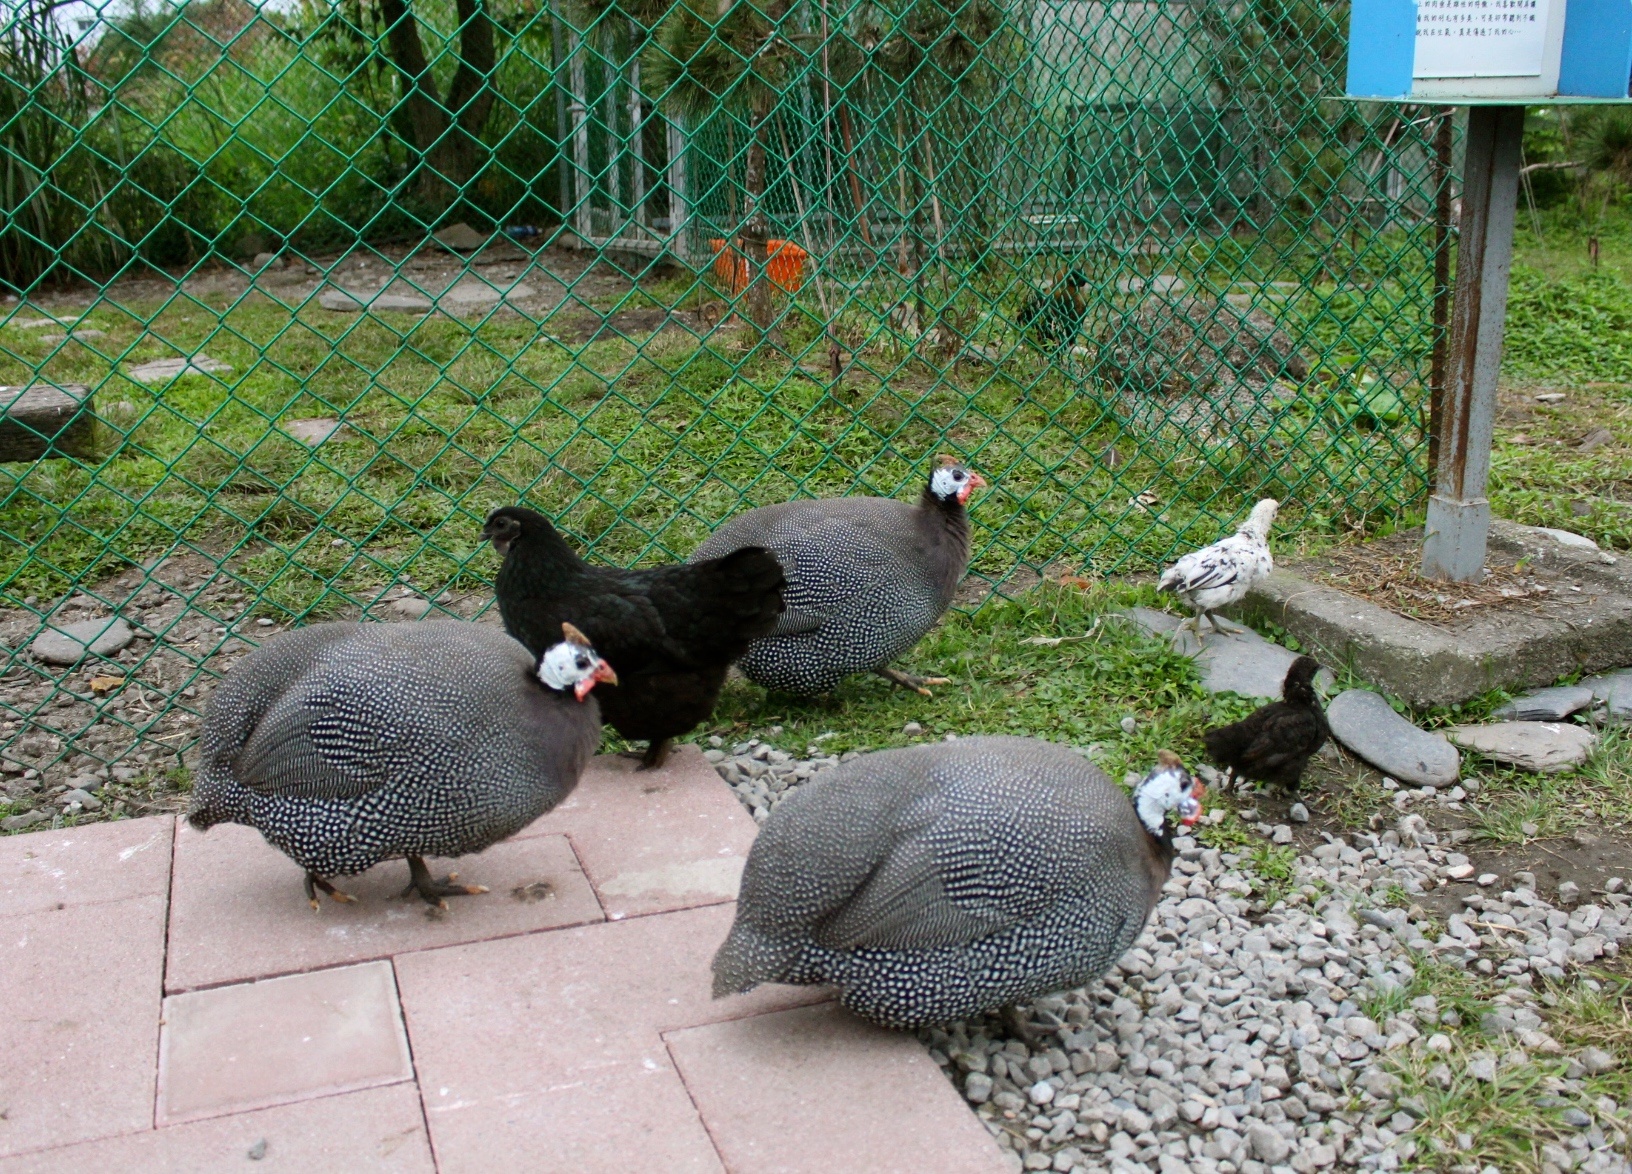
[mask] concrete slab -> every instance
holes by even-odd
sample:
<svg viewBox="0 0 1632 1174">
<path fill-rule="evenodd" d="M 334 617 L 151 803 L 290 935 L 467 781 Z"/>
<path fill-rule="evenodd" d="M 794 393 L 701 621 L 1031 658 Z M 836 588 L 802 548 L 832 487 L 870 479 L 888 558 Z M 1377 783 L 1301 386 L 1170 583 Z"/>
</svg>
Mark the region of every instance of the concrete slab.
<svg viewBox="0 0 1632 1174">
<path fill-rule="evenodd" d="M 157 1124 L 164 1125 L 256 1109 L 413 1079 L 413 1070 L 390 963 L 376 962 L 172 996 L 164 1001 L 164 1025 L 160 1041 Z"/>
<path fill-rule="evenodd" d="M 397 953 L 602 920 L 601 908 L 564 835 L 538 835 L 501 842 L 483 853 L 453 861 L 429 862 L 439 875 L 451 868 L 469 882 L 488 885 L 489 894 L 451 899 L 448 913 L 433 910 L 416 897 L 401 898 L 408 871 L 402 861 L 388 861 L 355 878 L 337 878 L 340 887 L 358 899 L 350 905 L 326 900 L 315 914 L 303 895 L 300 869 L 252 829 L 222 824 L 202 834 L 183 822 L 178 830 L 166 989 L 170 992 L 387 957 Z"/>
<path fill-rule="evenodd" d="M 1365 680 L 1419 708 L 1457 703 L 1492 689 L 1547 685 L 1578 671 L 1595 671 L 1632 663 L 1632 559 L 1610 555 L 1554 531 L 1496 521 L 1489 534 L 1492 557 L 1518 560 L 1573 581 L 1582 590 L 1568 593 L 1573 602 L 1566 616 L 1497 613 L 1444 626 L 1411 619 L 1282 567 L 1254 588 L 1241 606 L 1242 615 L 1278 623 L 1327 664 L 1347 664 Z"/>
<path fill-rule="evenodd" d="M 147 896 L 165 897 L 169 889 L 174 818 L 167 816 L 99 823 L 0 839 L 0 917 Z"/>
<path fill-rule="evenodd" d="M 223 1170 L 251 1170 L 258 1174 L 308 1174 L 315 1171 L 342 1171 L 348 1174 L 431 1174 L 435 1170 L 416 1087 L 400 1084 L 280 1107 L 136 1133 L 0 1161 L 0 1174 L 61 1174 L 66 1171 L 162 1171 L 166 1174 L 215 1174 Z"/>
<path fill-rule="evenodd" d="M 0 1017 L 0 1053 L 3 1057 L 4 1118 L 0 1133 L 0 1156 L 122 1134 L 152 1127 L 154 1096 L 153 1059 L 158 1042 L 164 938 L 164 898 L 149 896 L 8 916 L 0 941 L 0 974 L 4 975 L 5 1014 Z"/>
<path fill-rule="evenodd" d="M 831 1003 L 670 1032 L 664 1039 L 715 1144 L 731 1174 L 923 1174 L 1008 1174 L 1009 1169 L 996 1144 L 915 1038 L 869 1025 Z"/>
<path fill-rule="evenodd" d="M 678 746 L 662 771 L 636 772 L 634 760 L 606 755 L 593 760 L 576 790 L 564 802 L 519 835 L 568 834 L 610 920 L 734 900 L 756 825 L 696 746 Z"/>
<path fill-rule="evenodd" d="M 709 961 L 728 930 L 735 907 L 718 905 L 656 916 L 405 955 L 397 959 L 398 980 L 434 1144 L 443 1172 L 530 1168 L 581 1171 L 627 1171 L 634 1155 L 646 1170 L 715 1172 L 723 1169 L 661 1040 L 661 1032 L 820 1001 L 831 996 L 819 988 L 770 987 L 717 1003 L 710 998 Z"/>
</svg>

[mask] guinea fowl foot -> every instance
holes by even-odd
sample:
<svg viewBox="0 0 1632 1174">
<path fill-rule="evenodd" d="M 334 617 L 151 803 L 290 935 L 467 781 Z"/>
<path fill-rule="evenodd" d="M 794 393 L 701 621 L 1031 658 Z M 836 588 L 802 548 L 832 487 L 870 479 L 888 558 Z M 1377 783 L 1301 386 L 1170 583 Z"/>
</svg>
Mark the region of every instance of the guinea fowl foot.
<svg viewBox="0 0 1632 1174">
<path fill-rule="evenodd" d="M 320 902 L 316 891 L 321 890 L 337 903 L 354 903 L 356 899 L 351 895 L 340 890 L 324 878 L 309 871 L 305 874 L 304 885 L 308 900 L 314 912 L 320 911 Z"/>
<path fill-rule="evenodd" d="M 457 884 L 458 873 L 451 873 L 441 880 L 434 879 L 421 857 L 411 855 L 406 858 L 409 865 L 411 878 L 410 883 L 401 893 L 404 898 L 415 892 L 430 905 L 442 910 L 448 909 L 444 898 L 448 896 L 479 895 L 489 892 L 486 886 Z"/>
<path fill-rule="evenodd" d="M 640 770 L 651 770 L 661 768 L 666 761 L 672 744 L 670 739 L 664 738 L 651 741 L 641 759 Z"/>
<path fill-rule="evenodd" d="M 902 687 L 913 691 L 925 697 L 932 697 L 933 693 L 925 686 L 932 685 L 943 686 L 952 684 L 951 678 L 937 677 L 919 678 L 893 668 L 883 667 L 875 670 L 876 674 Z"/>
</svg>

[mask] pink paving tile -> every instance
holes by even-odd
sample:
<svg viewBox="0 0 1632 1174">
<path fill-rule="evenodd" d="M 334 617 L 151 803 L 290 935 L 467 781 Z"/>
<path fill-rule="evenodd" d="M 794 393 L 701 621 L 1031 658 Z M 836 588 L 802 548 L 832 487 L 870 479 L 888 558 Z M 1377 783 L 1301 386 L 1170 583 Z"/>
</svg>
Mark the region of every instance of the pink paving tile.
<svg viewBox="0 0 1632 1174">
<path fill-rule="evenodd" d="M 136 1133 L 0 1161 L 0 1174 L 45 1174 L 98 1171 L 162 1171 L 166 1174 L 213 1174 L 224 1169 L 253 1171 L 257 1174 L 332 1172 L 348 1174 L 432 1174 L 434 1167 L 417 1092 L 413 1085 L 401 1084 L 248 1113 Z"/>
<path fill-rule="evenodd" d="M 696 746 L 684 745 L 675 749 L 664 769 L 636 772 L 634 761 L 614 755 L 594 758 L 573 795 L 520 835 L 562 832 L 569 834 L 610 920 L 734 900 L 745 858 L 756 834 L 756 825 Z"/>
<path fill-rule="evenodd" d="M 79 827 L 0 838 L 0 916 L 145 896 L 163 896 L 168 890 L 174 818 L 168 816 L 90 824 Z"/>
<path fill-rule="evenodd" d="M 412 1079 L 413 1073 L 390 962 L 375 962 L 172 996 L 164 1000 L 164 1025 L 160 1041 L 157 1124 L 162 1125 L 239 1112 Z"/>
<path fill-rule="evenodd" d="M 679 1030 L 666 1035 L 669 1050 L 725 1164 L 732 1174 L 897 1174 L 1005 1174 L 1009 1169 L 994 1141 L 915 1039 L 868 1025 L 831 1003 Z"/>
<path fill-rule="evenodd" d="M 602 912 L 565 836 L 554 835 L 501 842 L 481 854 L 430 864 L 438 875 L 452 867 L 467 881 L 489 885 L 490 894 L 450 899 L 448 913 L 435 912 L 417 897 L 400 898 L 408 872 L 402 860 L 388 861 L 357 877 L 336 879 L 339 886 L 359 899 L 350 905 L 326 900 L 315 914 L 304 898 L 300 868 L 250 828 L 222 824 L 203 834 L 183 823 L 178 830 L 166 989 L 171 992 L 390 956 L 396 953 L 601 920 Z"/>
<path fill-rule="evenodd" d="M 709 960 L 730 926 L 734 905 L 723 905 L 401 956 L 397 960 L 398 980 L 436 1152 L 443 1172 L 513 1169 L 718 1171 L 714 1150 L 664 1048 L 659 1032 L 829 998 L 822 989 L 776 987 L 717 1002 L 709 997 Z"/>
<path fill-rule="evenodd" d="M 8 917 L 0 928 L 0 983 L 5 1009 L 0 1019 L 0 1155 L 113 1135 L 151 1126 L 162 975 L 165 901 L 149 896 Z"/>
</svg>

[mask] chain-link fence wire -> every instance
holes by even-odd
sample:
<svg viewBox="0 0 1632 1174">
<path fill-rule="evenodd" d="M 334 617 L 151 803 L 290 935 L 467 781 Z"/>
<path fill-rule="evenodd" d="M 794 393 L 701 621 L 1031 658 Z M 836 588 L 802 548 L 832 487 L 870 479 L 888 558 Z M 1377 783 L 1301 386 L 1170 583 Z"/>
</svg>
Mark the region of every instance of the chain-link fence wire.
<svg viewBox="0 0 1632 1174">
<path fill-rule="evenodd" d="M 592 558 L 621 563 L 679 557 L 738 510 L 802 495 L 916 494 L 936 453 L 958 453 L 994 486 L 975 503 L 975 574 L 1003 590 L 1060 565 L 1090 574 L 1144 566 L 1215 537 L 1261 495 L 1283 499 L 1282 530 L 1349 531 L 1396 519 L 1423 498 L 1438 185 L 1451 181 L 1432 148 L 1441 113 L 1340 102 L 1347 8 L 1297 0 L 1010 2 L 995 0 L 587 0 L 551 10 L 519 0 L 299 0 L 293 7 L 199 0 L 176 7 L 10 0 L 0 41 L 0 278 L 14 291 L 0 315 L 0 532 L 0 765 L 15 788 L 100 770 L 124 779 L 172 768 L 196 738 L 204 684 L 261 634 L 330 616 L 472 615 L 488 605 L 494 560 L 477 539 L 487 509 L 523 500 L 556 517 Z"/>
</svg>

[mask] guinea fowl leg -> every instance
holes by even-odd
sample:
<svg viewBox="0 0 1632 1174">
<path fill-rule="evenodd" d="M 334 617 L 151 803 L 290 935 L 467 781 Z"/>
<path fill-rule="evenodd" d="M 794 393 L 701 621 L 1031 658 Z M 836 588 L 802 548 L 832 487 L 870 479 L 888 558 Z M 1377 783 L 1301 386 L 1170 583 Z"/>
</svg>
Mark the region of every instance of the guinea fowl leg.
<svg viewBox="0 0 1632 1174">
<path fill-rule="evenodd" d="M 649 770 L 661 768 L 667 760 L 671 746 L 671 739 L 667 738 L 650 740 L 647 750 L 641 758 L 640 770 Z"/>
<path fill-rule="evenodd" d="M 1027 1018 L 1019 1004 L 1010 1004 L 1002 1009 L 1001 1014 L 1002 1022 L 1013 1038 L 1017 1038 L 1036 1051 L 1042 1042 L 1042 1038 Z"/>
<path fill-rule="evenodd" d="M 898 670 L 886 666 L 874 670 L 876 674 L 881 676 L 901 687 L 906 688 L 926 697 L 934 696 L 926 685 L 951 685 L 951 679 L 942 677 L 919 678 Z"/>
<path fill-rule="evenodd" d="M 405 897 L 415 892 L 431 906 L 446 910 L 445 896 L 480 895 L 489 891 L 486 886 L 456 884 L 458 873 L 451 873 L 440 881 L 433 878 L 422 857 L 413 854 L 406 857 L 410 869 L 411 881 L 401 895 Z"/>
<path fill-rule="evenodd" d="M 324 878 L 309 871 L 305 875 L 304 886 L 308 900 L 314 912 L 320 910 L 320 902 L 316 894 L 319 889 L 329 895 L 331 899 L 339 903 L 354 903 L 355 898 L 337 888 Z"/>
</svg>

